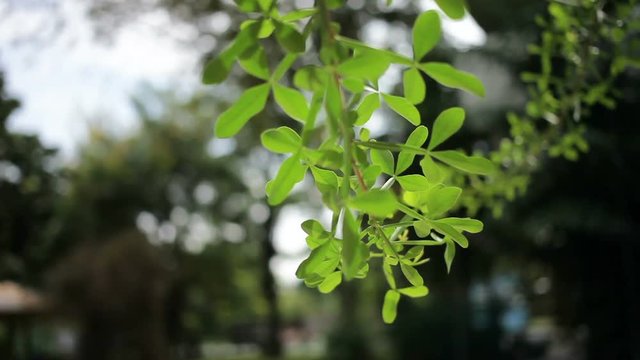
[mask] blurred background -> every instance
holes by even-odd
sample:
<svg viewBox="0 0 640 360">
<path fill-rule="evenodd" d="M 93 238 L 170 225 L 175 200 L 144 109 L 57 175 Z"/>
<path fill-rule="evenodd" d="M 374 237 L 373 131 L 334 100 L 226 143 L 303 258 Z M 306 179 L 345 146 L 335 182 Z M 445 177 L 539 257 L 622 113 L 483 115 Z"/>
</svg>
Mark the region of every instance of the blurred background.
<svg viewBox="0 0 640 360">
<path fill-rule="evenodd" d="M 385 327 L 379 314 L 385 286 L 382 274 L 373 272 L 366 280 L 345 284 L 333 295 L 322 295 L 300 283 L 293 273 L 307 252 L 300 223 L 309 217 L 327 218 L 309 181 L 302 182 L 286 205 L 268 208 L 263 189 L 282 159 L 261 149 L 258 133 L 283 121 L 283 115 L 272 105 L 234 139 L 213 139 L 212 122 L 254 80 L 238 72 L 221 87 L 201 87 L 198 74 L 205 60 L 225 47 L 243 17 L 229 0 L 0 0 L 0 359 L 582 359 L 640 359 L 640 198 L 636 178 L 639 151 L 640 71 L 628 69 L 616 79 L 616 109 L 596 105 L 584 119 L 590 150 L 575 161 L 544 157 L 529 179 L 527 191 L 497 211 L 479 209 L 478 215 L 485 223 L 485 231 L 472 237 L 470 248 L 459 253 L 448 276 L 438 250 L 421 270 L 432 293 L 425 299 L 401 301 L 397 323 Z M 479 99 L 427 82 L 429 96 L 419 108 L 428 125 L 441 110 L 459 104 L 467 109 L 467 124 L 450 146 L 496 148 L 509 131 L 506 113 L 522 113 L 529 95 L 519 73 L 537 70 L 538 62 L 526 49 L 541 37 L 535 17 L 549 17 L 545 0 L 468 0 L 469 12 L 462 21 L 444 21 L 445 37 L 430 59 L 448 61 L 479 76 L 487 87 L 487 99 Z M 351 0 L 335 15 L 346 35 L 403 53 L 410 52 L 410 30 L 417 13 L 435 7 L 431 0 L 396 0 L 390 8 L 383 1 Z M 400 139 L 409 132 L 381 110 L 370 123 L 373 137 Z M 389 92 L 400 88 L 401 70 L 392 66 L 380 85 Z M 281 1 L 286 8 L 309 7 L 313 0 Z M 637 32 L 628 45 L 639 48 Z"/>
</svg>

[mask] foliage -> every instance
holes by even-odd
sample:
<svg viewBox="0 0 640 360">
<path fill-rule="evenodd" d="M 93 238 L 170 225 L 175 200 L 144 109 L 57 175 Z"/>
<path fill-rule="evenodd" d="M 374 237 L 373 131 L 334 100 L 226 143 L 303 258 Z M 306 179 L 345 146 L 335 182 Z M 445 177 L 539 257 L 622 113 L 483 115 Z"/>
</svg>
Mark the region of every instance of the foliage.
<svg viewBox="0 0 640 360">
<path fill-rule="evenodd" d="M 270 95 L 286 115 L 299 123 L 298 131 L 288 127 L 269 129 L 262 134 L 263 145 L 272 152 L 289 154 L 275 177 L 265 185 L 269 204 L 277 205 L 283 202 L 296 184 L 310 171 L 325 206 L 333 213 L 330 229 L 315 220 L 307 220 L 302 224 L 311 253 L 298 269 L 296 275 L 308 285 L 324 293 L 332 292 L 343 280 L 367 277 L 370 261 L 380 261 L 390 288 L 385 297 L 382 312 L 384 322 L 394 322 L 399 297 L 422 297 L 429 293 L 416 267 L 427 262 L 425 246 L 446 246 L 445 259 L 449 270 L 454 257 L 456 245 L 465 248 L 470 244 L 465 234 L 482 231 L 482 223 L 476 219 L 451 217 L 450 213 L 464 189 L 451 184 L 451 174 L 486 176 L 496 171 L 493 163 L 479 155 L 470 156 L 459 150 L 441 150 L 441 144 L 458 131 L 464 122 L 465 112 L 460 108 L 451 108 L 441 113 L 433 124 L 429 141 L 429 129 L 425 126 L 415 105 L 424 102 L 426 91 L 423 75 L 445 86 L 463 90 L 481 97 L 485 92 L 483 85 L 475 76 L 445 63 L 422 60 L 441 38 L 440 14 L 430 10 L 418 16 L 413 27 L 414 56 L 410 58 L 388 50 L 378 49 L 339 34 L 339 25 L 331 21 L 331 13 L 343 5 L 341 1 L 319 1 L 316 7 L 281 14 L 275 1 L 236 1 L 240 10 L 257 15 L 241 24 L 239 34 L 225 50 L 204 67 L 203 82 L 209 84 L 221 83 L 228 76 L 237 58 L 245 72 L 265 81 L 246 90 L 235 103 L 219 116 L 215 128 L 217 137 L 228 137 L 236 135 L 248 121 L 263 110 Z M 405 143 L 388 143 L 371 139 L 366 124 L 383 102 L 393 112 L 416 127 Z M 378 81 L 392 63 L 405 67 L 403 95 L 379 92 Z M 267 38 L 275 38 L 284 55 L 277 67 L 270 69 L 263 46 Z M 317 59 L 296 67 L 291 85 L 282 80 L 312 42 Z M 460 1 L 438 1 L 444 12 L 455 18 L 464 12 Z M 423 173 L 417 174 L 405 173 L 414 161 L 419 161 Z M 408 228 L 413 228 L 420 239 L 408 239 Z M 301 21 L 306 21 L 304 29 L 298 28 Z M 318 33 L 319 42 L 314 40 L 313 33 Z M 396 279 L 402 273 L 404 280 Z"/>
<path fill-rule="evenodd" d="M 636 0 L 614 2 L 581 0 L 568 2 L 551 2 L 548 6 L 548 17 L 538 16 L 536 21 L 541 30 L 540 42 L 529 46 L 529 51 L 538 61 L 538 71 L 525 72 L 520 76 L 528 86 L 529 98 L 523 114 L 510 113 L 507 117 L 510 128 L 510 137 L 502 139 L 497 149 L 490 154 L 490 159 L 504 170 L 487 179 L 473 179 L 473 187 L 462 196 L 461 204 L 474 214 L 481 206 L 491 207 L 495 216 L 502 214 L 505 201 L 513 200 L 517 195 L 525 192 L 529 184 L 531 173 L 538 169 L 545 156 L 562 157 L 573 162 L 589 149 L 583 118 L 590 115 L 593 109 L 599 106 L 612 110 L 616 105 L 616 98 L 621 95 L 615 86 L 616 79 L 626 68 L 640 68 L 639 45 L 636 38 L 640 27 L 640 18 L 634 8 Z M 455 184 L 466 180 L 458 179 Z"/>
</svg>

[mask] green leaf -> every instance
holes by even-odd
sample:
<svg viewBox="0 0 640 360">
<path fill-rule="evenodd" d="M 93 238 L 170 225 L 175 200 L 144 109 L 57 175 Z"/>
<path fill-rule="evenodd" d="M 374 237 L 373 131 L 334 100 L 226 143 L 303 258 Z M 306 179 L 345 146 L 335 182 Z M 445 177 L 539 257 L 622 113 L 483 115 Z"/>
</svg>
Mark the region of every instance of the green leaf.
<svg viewBox="0 0 640 360">
<path fill-rule="evenodd" d="M 447 273 L 449 273 L 451 268 L 452 263 L 454 259 L 456 251 L 455 246 L 455 245 L 452 241 L 447 238 L 445 239 L 446 245 L 444 255 L 444 257 L 447 269 Z"/>
<path fill-rule="evenodd" d="M 437 184 L 442 182 L 446 176 L 446 170 L 436 163 L 433 160 L 430 156 L 426 156 L 420 161 L 420 165 L 425 176 L 430 183 Z"/>
<path fill-rule="evenodd" d="M 278 42 L 285 51 L 292 53 L 300 53 L 305 51 L 306 45 L 304 37 L 297 30 L 294 26 L 288 23 L 276 22 L 275 36 Z"/>
<path fill-rule="evenodd" d="M 336 39 L 342 44 L 350 48 L 355 49 L 371 52 L 374 52 L 376 55 L 387 58 L 390 62 L 407 65 L 413 65 L 413 61 L 410 59 L 396 53 L 392 51 L 374 48 L 368 46 L 360 41 L 341 36 L 337 36 Z"/>
<path fill-rule="evenodd" d="M 404 258 L 407 259 L 414 259 L 423 256 L 424 252 L 424 246 L 413 246 L 404 254 Z"/>
<path fill-rule="evenodd" d="M 424 126 L 421 125 L 416 128 L 409 136 L 405 144 L 414 147 L 422 147 L 428 136 L 428 129 Z M 415 153 L 406 151 L 402 151 L 399 153 L 398 160 L 396 166 L 396 174 L 399 174 L 406 170 L 413 162 L 415 157 Z"/>
<path fill-rule="evenodd" d="M 450 217 L 448 218 L 439 219 L 438 222 L 443 223 L 450 225 L 456 229 L 460 231 L 465 231 L 471 233 L 480 233 L 483 229 L 483 223 L 479 220 L 468 218 L 462 218 Z"/>
<path fill-rule="evenodd" d="M 416 108 L 410 101 L 405 98 L 397 96 L 386 94 L 382 94 L 385 101 L 392 110 L 407 120 L 411 123 L 416 126 L 420 125 L 421 120 L 419 111 Z"/>
<path fill-rule="evenodd" d="M 429 189 L 431 185 L 427 179 L 423 176 L 415 174 L 410 174 L 412 175 L 399 176 L 395 178 L 399 183 L 402 188 L 406 191 L 425 191 Z"/>
<path fill-rule="evenodd" d="M 426 95 L 426 86 L 421 74 L 417 69 L 412 67 L 404 72 L 403 77 L 403 86 L 404 94 L 405 98 L 413 104 L 417 104 L 422 103 Z"/>
<path fill-rule="evenodd" d="M 440 18 L 437 12 L 433 10 L 431 10 L 421 14 L 415 21 L 413 29 L 413 39 L 414 59 L 419 61 L 430 51 L 435 47 L 440 40 L 441 36 L 441 27 Z"/>
<path fill-rule="evenodd" d="M 414 298 L 423 297 L 428 295 L 429 291 L 427 287 L 425 286 L 416 286 L 412 287 L 404 288 L 396 290 L 401 294 L 412 298 Z"/>
<path fill-rule="evenodd" d="M 357 78 L 352 77 L 348 78 L 344 78 L 342 81 L 344 88 L 351 92 L 355 94 L 359 94 L 363 92 L 365 88 L 365 85 L 364 80 Z"/>
<path fill-rule="evenodd" d="M 378 165 L 385 174 L 393 175 L 394 161 L 393 154 L 388 150 L 371 149 L 370 152 L 371 160 L 374 165 Z"/>
<path fill-rule="evenodd" d="M 328 75 L 324 69 L 313 65 L 308 65 L 310 66 L 305 66 L 296 71 L 293 81 L 295 86 L 301 89 L 312 91 L 322 91 L 325 87 L 327 81 Z"/>
<path fill-rule="evenodd" d="M 217 57 L 210 60 L 205 64 L 202 79 L 203 84 L 214 84 L 222 82 L 227 78 L 236 59 L 248 49 L 256 43 L 258 28 L 257 24 L 253 24 L 241 30 L 232 43 Z"/>
<path fill-rule="evenodd" d="M 429 151 L 439 145 L 458 131 L 462 127 L 465 117 L 465 112 L 462 108 L 454 107 L 441 112 L 435 121 L 432 130 L 432 136 L 428 148 Z"/>
<path fill-rule="evenodd" d="M 343 236 L 342 263 L 342 270 L 347 280 L 353 279 L 364 265 L 369 255 L 369 251 L 366 245 L 360 241 L 359 230 L 359 225 L 351 212 L 348 208 L 345 208 L 343 212 L 343 224 L 342 228 Z"/>
<path fill-rule="evenodd" d="M 239 60 L 240 66 L 248 73 L 254 76 L 264 80 L 268 80 L 270 75 L 267 58 L 265 52 L 263 48 L 259 46 L 254 46 L 256 47 L 251 48 L 246 52 L 243 55 Z"/>
<path fill-rule="evenodd" d="M 390 264 L 387 260 L 387 258 L 385 258 L 383 262 L 383 271 L 386 279 L 389 285 L 392 289 L 396 289 L 396 282 L 394 277 L 392 268 Z"/>
<path fill-rule="evenodd" d="M 268 203 L 271 205 L 277 205 L 284 201 L 291 191 L 295 184 L 303 180 L 306 171 L 306 167 L 300 163 L 300 154 L 296 154 L 284 160 L 275 178 L 267 184 L 266 192 L 268 196 Z"/>
<path fill-rule="evenodd" d="M 273 85 L 274 97 L 276 102 L 289 117 L 304 123 L 309 112 L 309 108 L 306 99 L 301 93 L 296 90 L 276 83 Z"/>
<path fill-rule="evenodd" d="M 353 208 L 371 215 L 375 217 L 386 217 L 394 214 L 397 208 L 397 201 L 392 192 L 376 189 L 370 189 L 372 190 L 362 192 L 350 200 L 349 203 Z"/>
<path fill-rule="evenodd" d="M 248 120 L 259 113 L 264 109 L 269 93 L 269 84 L 263 84 L 248 89 L 242 94 L 234 104 L 220 115 L 217 120 L 215 126 L 215 132 L 217 137 L 230 137 L 234 135 L 246 124 Z"/>
<path fill-rule="evenodd" d="M 373 93 L 366 96 L 358 107 L 357 110 L 358 117 L 355 123 L 356 126 L 361 126 L 368 122 L 374 112 L 380 107 L 380 103 L 379 94 Z"/>
<path fill-rule="evenodd" d="M 410 283 L 414 286 L 421 286 L 425 283 L 422 277 L 419 273 L 414 267 L 400 263 L 400 265 L 402 272 Z"/>
<path fill-rule="evenodd" d="M 425 72 L 430 77 L 442 85 L 453 88 L 460 89 L 481 97 L 485 97 L 485 88 L 481 81 L 474 74 L 459 70 L 447 63 L 431 62 L 419 64 L 419 68 Z"/>
<path fill-rule="evenodd" d="M 436 216 L 445 213 L 453 207 L 457 201 L 463 189 L 456 187 L 443 187 L 441 188 L 435 188 L 431 189 L 427 195 L 426 200 L 426 205 L 430 216 Z"/>
<path fill-rule="evenodd" d="M 261 39 L 267 38 L 273 33 L 275 29 L 275 25 L 272 19 L 261 19 L 263 20 L 259 21 L 259 25 L 258 38 Z"/>
<path fill-rule="evenodd" d="M 445 14 L 451 18 L 456 20 L 460 19 L 464 17 L 465 11 L 464 4 L 464 0 L 436 0 L 436 2 L 440 8 L 444 11 Z"/>
<path fill-rule="evenodd" d="M 483 175 L 488 175 L 493 173 L 496 169 L 494 164 L 489 160 L 483 157 L 477 156 L 467 156 L 461 152 L 449 150 L 450 151 L 435 151 L 431 153 L 433 157 L 455 168 L 469 173 Z"/>
<path fill-rule="evenodd" d="M 394 290 L 388 290 L 385 295 L 383 304 L 382 309 L 382 315 L 384 323 L 390 324 L 394 322 L 396 318 L 397 314 L 397 308 L 400 298 L 400 293 Z"/>
<path fill-rule="evenodd" d="M 468 239 L 464 235 L 454 228 L 448 224 L 437 221 L 431 221 L 431 225 L 434 229 L 442 234 L 450 237 L 463 248 L 468 248 Z"/>
<path fill-rule="evenodd" d="M 413 224 L 414 229 L 418 237 L 423 238 L 427 237 L 431 232 L 432 228 L 428 222 L 423 220 L 418 220 L 420 221 L 415 221 Z"/>
<path fill-rule="evenodd" d="M 338 271 L 332 273 L 326 277 L 322 283 L 318 286 L 319 291 L 324 294 L 326 294 L 332 292 L 342 281 L 342 272 Z"/>
<path fill-rule="evenodd" d="M 271 129 L 264 131 L 261 135 L 261 140 L 264 147 L 273 152 L 278 153 L 292 153 L 297 151 L 301 146 L 302 141 L 299 135 L 289 127 L 283 126 L 276 129 Z"/>
<path fill-rule="evenodd" d="M 303 19 L 304 18 L 311 16 L 317 13 L 317 9 L 313 8 L 304 8 L 306 9 L 301 9 L 292 11 L 284 15 L 279 19 L 286 22 L 291 22 Z"/>
<path fill-rule="evenodd" d="M 244 12 L 256 12 L 260 11 L 260 9 L 256 0 L 234 0 L 234 1 L 240 10 Z"/>
<path fill-rule="evenodd" d="M 338 188 L 338 176 L 333 171 L 319 168 L 312 165 L 311 170 L 313 175 L 316 182 L 320 184 L 329 186 L 333 188 Z"/>
<path fill-rule="evenodd" d="M 369 80 L 373 82 L 377 81 L 384 73 L 390 64 L 387 58 L 378 56 L 370 52 L 366 52 L 357 56 L 350 58 L 338 66 L 338 72 L 344 76 L 352 77 Z"/>
</svg>

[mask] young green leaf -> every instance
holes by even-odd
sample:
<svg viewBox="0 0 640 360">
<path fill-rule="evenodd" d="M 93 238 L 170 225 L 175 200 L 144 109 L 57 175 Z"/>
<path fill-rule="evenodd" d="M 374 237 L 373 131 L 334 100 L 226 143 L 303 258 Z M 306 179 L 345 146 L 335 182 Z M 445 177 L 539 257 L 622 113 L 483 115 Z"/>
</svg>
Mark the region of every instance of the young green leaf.
<svg viewBox="0 0 640 360">
<path fill-rule="evenodd" d="M 289 127 L 283 126 L 276 129 L 268 129 L 261 134 L 261 140 L 264 147 L 273 152 L 278 153 L 292 153 L 297 151 L 301 146 L 302 141 L 299 135 Z"/>
<path fill-rule="evenodd" d="M 423 220 L 419 220 L 414 222 L 413 225 L 415 231 L 418 236 L 418 237 L 423 238 L 427 237 L 431 232 L 431 227 L 428 222 Z"/>
<path fill-rule="evenodd" d="M 432 136 L 428 148 L 429 151 L 439 145 L 455 133 L 461 128 L 465 118 L 465 112 L 462 108 L 454 107 L 455 108 L 450 108 L 442 112 L 435 120 L 432 130 Z"/>
<path fill-rule="evenodd" d="M 352 77 L 369 80 L 373 82 L 377 81 L 384 73 L 390 64 L 387 58 L 379 56 L 375 56 L 375 53 L 368 52 L 354 57 L 350 58 L 338 66 L 338 72 L 344 76 Z"/>
<path fill-rule="evenodd" d="M 435 216 L 440 215 L 448 211 L 454 206 L 458 199 L 463 189 L 456 187 L 443 187 L 441 188 L 435 188 L 431 189 L 427 195 L 426 200 L 426 205 L 430 216 Z"/>
<path fill-rule="evenodd" d="M 428 295 L 429 291 L 427 287 L 425 286 L 416 286 L 412 287 L 404 288 L 396 290 L 401 294 L 412 298 L 414 298 L 423 297 Z"/>
<path fill-rule="evenodd" d="M 393 175 L 394 161 L 393 154 L 388 150 L 371 149 L 370 152 L 371 160 L 374 165 L 378 165 L 385 174 Z"/>
<path fill-rule="evenodd" d="M 258 38 L 261 39 L 267 38 L 273 33 L 275 29 L 275 25 L 272 19 L 261 19 L 263 20 L 259 21 L 259 25 Z"/>
<path fill-rule="evenodd" d="M 307 8 L 303 9 L 295 10 L 284 15 L 280 18 L 281 21 L 290 22 L 291 22 L 303 19 L 313 15 L 317 13 L 317 9 L 313 8 Z"/>
<path fill-rule="evenodd" d="M 464 218 L 451 217 L 447 218 L 439 219 L 438 222 L 443 223 L 450 225 L 456 229 L 460 231 L 465 231 L 471 233 L 478 233 L 482 231 L 483 227 L 483 223 L 479 220 L 468 218 Z"/>
<path fill-rule="evenodd" d="M 435 47 L 440 40 L 441 36 L 441 29 L 440 18 L 436 11 L 430 10 L 419 15 L 414 24 L 413 31 L 413 39 L 414 59 L 419 62 L 425 55 Z"/>
<path fill-rule="evenodd" d="M 425 283 L 422 277 L 419 273 L 414 267 L 400 263 L 401 270 L 402 272 L 410 283 L 414 286 L 421 286 Z"/>
<path fill-rule="evenodd" d="M 419 64 L 419 68 L 425 72 L 430 77 L 442 85 L 453 88 L 460 89 L 481 97 L 485 97 L 485 88 L 481 81 L 474 74 L 459 70 L 447 63 L 431 62 Z"/>
<path fill-rule="evenodd" d="M 353 208 L 376 217 L 386 217 L 394 214 L 397 208 L 397 201 L 392 192 L 376 189 L 370 189 L 372 190 L 362 192 L 350 200 L 349 203 Z"/>
<path fill-rule="evenodd" d="M 382 309 L 382 315 L 384 323 L 390 324 L 394 322 L 396 318 L 397 314 L 397 308 L 400 298 L 400 293 L 394 290 L 388 290 L 385 295 L 383 304 Z"/>
<path fill-rule="evenodd" d="M 255 46 L 246 51 L 240 58 L 239 61 L 240 66 L 248 73 L 254 76 L 264 80 L 268 80 L 270 75 L 269 70 L 267 59 L 265 52 L 263 48 L 259 46 Z"/>
<path fill-rule="evenodd" d="M 338 188 L 338 176 L 333 171 L 319 168 L 312 165 L 311 171 L 316 183 L 329 186 L 333 188 Z"/>
<path fill-rule="evenodd" d="M 360 241 L 360 236 L 359 225 L 351 212 L 348 208 L 344 208 L 343 215 L 343 224 L 342 228 L 343 234 L 342 265 L 342 270 L 347 280 L 353 279 L 362 267 L 368 258 L 369 254 L 369 250 L 367 246 Z"/>
<path fill-rule="evenodd" d="M 464 235 L 454 228 L 446 223 L 442 223 L 438 221 L 431 221 L 431 225 L 434 229 L 442 234 L 447 236 L 451 238 L 463 248 L 468 248 L 468 239 Z"/>
<path fill-rule="evenodd" d="M 300 163 L 300 154 L 296 154 L 284 160 L 275 178 L 267 184 L 266 192 L 268 196 L 268 203 L 271 205 L 277 205 L 284 201 L 291 191 L 295 184 L 303 180 L 306 171 L 306 167 Z"/>
<path fill-rule="evenodd" d="M 459 151 L 447 150 L 449 151 L 435 151 L 431 153 L 433 157 L 455 168 L 469 173 L 483 175 L 487 175 L 491 174 L 496 170 L 494 164 L 489 160 L 483 157 L 477 156 L 467 156 Z"/>
<path fill-rule="evenodd" d="M 428 129 L 424 126 L 421 125 L 416 128 L 409 136 L 405 144 L 414 147 L 422 147 L 428 136 Z M 396 166 L 396 174 L 399 174 L 406 170 L 413 163 L 415 156 L 414 152 L 402 151 L 399 153 L 398 160 Z"/>
<path fill-rule="evenodd" d="M 366 96 L 360 105 L 358 106 L 357 111 L 358 116 L 355 125 L 357 126 L 361 126 L 368 122 L 372 115 L 380 106 L 379 94 L 373 93 Z"/>
<path fill-rule="evenodd" d="M 402 188 L 406 191 L 425 191 L 429 189 L 431 185 L 427 179 L 423 176 L 415 174 L 400 176 L 396 177 L 396 179 L 399 183 Z"/>
<path fill-rule="evenodd" d="M 464 0 L 436 0 L 436 2 L 441 9 L 443 10 L 446 15 L 455 20 L 461 19 L 465 13 L 464 4 Z"/>
<path fill-rule="evenodd" d="M 309 111 L 309 107 L 305 98 L 301 93 L 296 90 L 276 83 L 273 86 L 274 97 L 276 102 L 288 116 L 301 122 L 305 121 Z"/>
<path fill-rule="evenodd" d="M 327 276 L 324 280 L 318 287 L 319 291 L 324 294 L 326 294 L 332 292 L 342 281 L 342 272 L 338 271 L 336 271 Z"/>
<path fill-rule="evenodd" d="M 426 86 L 421 74 L 416 68 L 412 67 L 405 71 L 403 75 L 403 86 L 404 94 L 405 98 L 413 104 L 417 104 L 422 103 L 425 98 L 426 94 Z"/>
<path fill-rule="evenodd" d="M 245 124 L 248 120 L 259 113 L 264 109 L 269 93 L 269 84 L 263 84 L 248 89 L 242 94 L 234 104 L 220 115 L 217 120 L 215 126 L 215 130 L 216 136 L 221 138 L 234 136 Z"/>
<path fill-rule="evenodd" d="M 374 53 L 379 56 L 387 58 L 390 62 L 407 65 L 412 65 L 413 61 L 409 58 L 407 58 L 392 51 L 374 48 L 368 46 L 360 41 L 341 36 L 337 36 L 336 39 L 342 44 L 350 48 L 355 49 L 361 50 Z"/>
<path fill-rule="evenodd" d="M 416 108 L 410 101 L 405 98 L 397 96 L 386 94 L 382 94 L 383 97 L 388 106 L 395 112 L 407 120 L 411 123 L 416 126 L 420 125 L 421 120 L 419 111 Z"/>
<path fill-rule="evenodd" d="M 214 84 L 222 82 L 227 78 L 236 59 L 248 49 L 256 43 L 257 39 L 257 34 L 259 29 L 257 24 L 253 24 L 242 29 L 231 44 L 217 57 L 210 60 L 205 64 L 202 79 L 203 84 Z"/>
<path fill-rule="evenodd" d="M 430 156 L 426 156 L 420 161 L 420 165 L 425 176 L 430 183 L 437 184 L 442 182 L 446 176 L 446 170 L 435 162 L 433 160 Z"/>
<path fill-rule="evenodd" d="M 455 245 L 452 241 L 447 238 L 445 238 L 446 246 L 445 248 L 444 257 L 447 269 L 447 273 L 450 273 L 451 266 L 456 252 Z"/>
<path fill-rule="evenodd" d="M 397 288 L 396 287 L 396 282 L 394 277 L 392 268 L 390 264 L 387 260 L 387 258 L 386 257 L 383 261 L 383 271 L 388 284 L 393 289 Z"/>
<path fill-rule="evenodd" d="M 288 23 L 276 22 L 275 36 L 278 42 L 285 51 L 292 53 L 300 53 L 305 51 L 306 46 L 304 37 L 297 30 L 294 26 Z"/>
<path fill-rule="evenodd" d="M 295 86 L 301 89 L 312 91 L 322 91 L 326 84 L 328 77 L 327 73 L 324 69 L 317 66 L 310 65 L 301 68 L 295 73 L 293 81 Z"/>
</svg>

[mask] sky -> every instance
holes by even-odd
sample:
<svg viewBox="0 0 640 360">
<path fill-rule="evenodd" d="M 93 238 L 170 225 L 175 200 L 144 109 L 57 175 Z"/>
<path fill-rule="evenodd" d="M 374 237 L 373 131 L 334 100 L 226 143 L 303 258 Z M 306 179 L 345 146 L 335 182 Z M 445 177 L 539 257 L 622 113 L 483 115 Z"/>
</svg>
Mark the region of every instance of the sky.
<svg viewBox="0 0 640 360">
<path fill-rule="evenodd" d="M 86 16 L 86 0 L 0 0 L 0 70 L 4 71 L 7 92 L 21 100 L 22 105 L 9 120 L 9 128 L 14 131 L 37 134 L 45 144 L 59 148 L 64 159 L 72 159 L 78 145 L 86 140 L 90 124 L 99 125 L 105 130 L 124 135 L 136 127 L 136 116 L 130 100 L 139 95 L 146 89 L 173 90 L 186 95 L 194 91 L 208 91 L 199 84 L 200 60 L 202 52 L 197 46 L 183 46 L 196 35 L 186 24 L 178 24 L 162 11 L 147 14 L 116 31 L 110 42 L 96 41 L 90 19 Z M 296 283 L 294 273 L 304 247 L 304 235 L 298 224 L 313 215 L 306 210 L 285 207 L 276 227 L 275 245 L 280 254 L 274 259 L 273 269 L 279 281 L 284 284 Z M 485 43 L 486 35 L 469 15 L 460 21 L 443 20 L 445 41 L 461 50 Z M 398 52 L 411 52 L 409 44 L 396 41 L 402 34 L 383 21 L 372 21 L 363 30 L 362 39 L 376 46 L 394 46 Z M 232 24 L 224 19 L 225 13 L 212 14 L 212 24 L 217 32 L 224 32 Z M 400 70 L 392 68 L 381 82 L 381 88 L 392 88 L 400 77 Z M 419 4 L 422 10 L 434 9 L 436 5 L 430 0 L 420 0 Z M 381 114 L 369 124 L 374 127 L 372 132 L 381 131 Z M 394 6 L 401 6 L 409 0 L 396 0 Z M 356 6 L 364 0 L 348 0 Z M 293 236 L 300 238 L 299 242 L 287 241 Z M 158 29 L 166 30 L 159 34 Z"/>
</svg>

